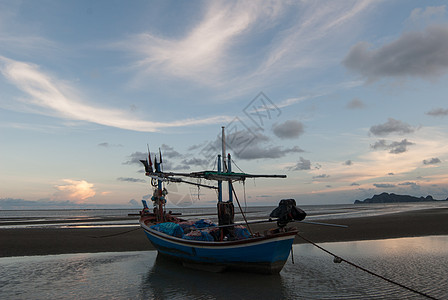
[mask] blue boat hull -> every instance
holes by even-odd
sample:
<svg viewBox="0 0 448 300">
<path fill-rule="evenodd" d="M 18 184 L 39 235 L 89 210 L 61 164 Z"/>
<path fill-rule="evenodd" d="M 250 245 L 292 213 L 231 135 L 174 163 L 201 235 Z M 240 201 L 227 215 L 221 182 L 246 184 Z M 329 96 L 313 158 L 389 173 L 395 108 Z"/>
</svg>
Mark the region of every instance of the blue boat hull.
<svg viewBox="0 0 448 300">
<path fill-rule="evenodd" d="M 296 231 L 292 231 L 274 234 L 264 237 L 257 237 L 235 241 L 211 242 L 186 240 L 168 235 L 152 229 L 146 226 L 142 226 L 149 240 L 153 244 L 160 254 L 179 260 L 186 266 L 217 271 L 222 271 L 228 269 L 232 269 L 272 274 L 280 272 L 289 256 L 290 250 L 295 237 Z"/>
</svg>

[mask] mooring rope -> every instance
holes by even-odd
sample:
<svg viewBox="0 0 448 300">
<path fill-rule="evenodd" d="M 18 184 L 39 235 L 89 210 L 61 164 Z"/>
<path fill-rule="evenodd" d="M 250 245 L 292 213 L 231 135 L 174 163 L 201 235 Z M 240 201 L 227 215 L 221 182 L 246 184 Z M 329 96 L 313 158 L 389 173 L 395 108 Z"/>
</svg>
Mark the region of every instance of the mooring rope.
<svg viewBox="0 0 448 300">
<path fill-rule="evenodd" d="M 340 257 L 333 253 L 325 249 L 312 241 L 297 233 L 297 237 L 298 236 L 307 242 L 317 247 L 318 248 L 334 257 L 334 261 L 338 263 L 343 261 L 350 265 L 354 267 L 370 274 L 384 280 L 388 282 L 396 285 L 400 287 L 428 298 L 438 300 L 438 299 L 432 296 L 409 287 L 380 275 L 369 270 L 345 259 Z"/>
<path fill-rule="evenodd" d="M 112 234 L 101 236 L 90 236 L 88 237 L 95 238 L 104 238 L 109 237 L 116 236 L 129 233 L 143 228 L 139 227 L 137 228 L 136 228 L 123 232 Z"/>
</svg>

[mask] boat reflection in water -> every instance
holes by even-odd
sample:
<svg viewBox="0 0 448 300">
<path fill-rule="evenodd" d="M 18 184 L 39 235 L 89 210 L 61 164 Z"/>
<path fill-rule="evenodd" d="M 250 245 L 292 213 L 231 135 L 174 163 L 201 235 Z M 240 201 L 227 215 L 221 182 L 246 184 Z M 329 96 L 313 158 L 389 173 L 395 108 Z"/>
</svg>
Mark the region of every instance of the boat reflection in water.
<svg viewBox="0 0 448 300">
<path fill-rule="evenodd" d="M 287 294 L 283 283 L 282 278 L 279 274 L 272 275 L 268 275 L 252 273 L 232 272 L 216 273 L 187 268 L 183 268 L 179 262 L 169 259 L 159 254 L 152 268 L 143 279 L 140 291 L 141 291 L 141 299 L 230 299 L 234 298 L 241 299 L 287 299 Z"/>
</svg>

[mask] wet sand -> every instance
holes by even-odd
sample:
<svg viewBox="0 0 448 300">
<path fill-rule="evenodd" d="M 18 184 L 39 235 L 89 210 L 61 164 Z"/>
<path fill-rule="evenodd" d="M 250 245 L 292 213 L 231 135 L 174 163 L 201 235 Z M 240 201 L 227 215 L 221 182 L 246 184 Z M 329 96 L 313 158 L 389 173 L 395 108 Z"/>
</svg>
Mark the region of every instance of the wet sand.
<svg viewBox="0 0 448 300">
<path fill-rule="evenodd" d="M 114 252 L 151 250 L 155 249 L 146 238 L 142 229 L 132 228 L 114 227 L 116 228 L 37 228 L 15 229 L 0 229 L 0 257 L 76 253 Z M 292 224 L 299 229 L 301 235 L 317 243 L 330 242 L 380 239 L 437 235 L 448 235 L 448 208 L 412 211 L 379 216 L 344 219 L 321 220 L 317 222 L 326 222 L 335 224 L 348 225 L 350 228 L 344 228 L 314 225 L 302 223 Z M 275 227 L 271 224 L 255 224 L 251 226 L 253 232 L 262 232 L 267 229 Z M 295 243 L 305 243 L 303 239 L 296 237 Z"/>
</svg>

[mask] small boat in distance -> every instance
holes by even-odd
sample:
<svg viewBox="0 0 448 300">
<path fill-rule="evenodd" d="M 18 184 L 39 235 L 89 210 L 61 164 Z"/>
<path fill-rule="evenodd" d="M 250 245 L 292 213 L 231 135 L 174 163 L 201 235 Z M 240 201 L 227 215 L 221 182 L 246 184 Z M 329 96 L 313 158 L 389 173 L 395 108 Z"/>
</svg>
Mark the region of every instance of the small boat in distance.
<svg viewBox="0 0 448 300">
<path fill-rule="evenodd" d="M 218 154 L 217 165 L 217 171 L 205 171 L 186 173 L 163 172 L 161 168 L 162 157 L 159 151 L 159 162 L 155 156 L 154 163 L 154 170 L 150 152 L 147 159 L 141 161 L 145 167 L 145 174 L 151 178 L 153 207 L 152 211 L 143 199 L 143 209 L 140 214 L 140 224 L 149 240 L 161 255 L 180 261 L 184 266 L 217 272 L 228 270 L 234 270 L 273 274 L 280 272 L 289 256 L 298 229 L 287 227 L 288 221 L 302 221 L 307 214 L 297 207 L 294 199 L 287 199 L 281 200 L 279 205 L 270 215 L 269 220 L 262 222 L 277 222 L 277 227 L 261 233 L 251 231 L 250 224 L 257 222 L 248 222 L 244 214 L 233 186 L 233 182 L 242 181 L 248 178 L 286 178 L 286 175 L 258 175 L 232 172 L 232 161 L 229 153 L 225 158 L 225 132 L 222 126 L 222 156 Z M 218 225 L 208 220 L 185 220 L 165 210 L 167 191 L 164 184 L 169 182 L 184 183 L 217 190 L 218 198 L 217 207 Z M 236 201 L 245 222 L 240 224 L 234 223 L 234 200 Z M 217 182 L 217 186 L 192 182 L 185 178 L 203 179 Z M 223 201 L 223 182 L 228 182 L 228 201 Z"/>
</svg>

